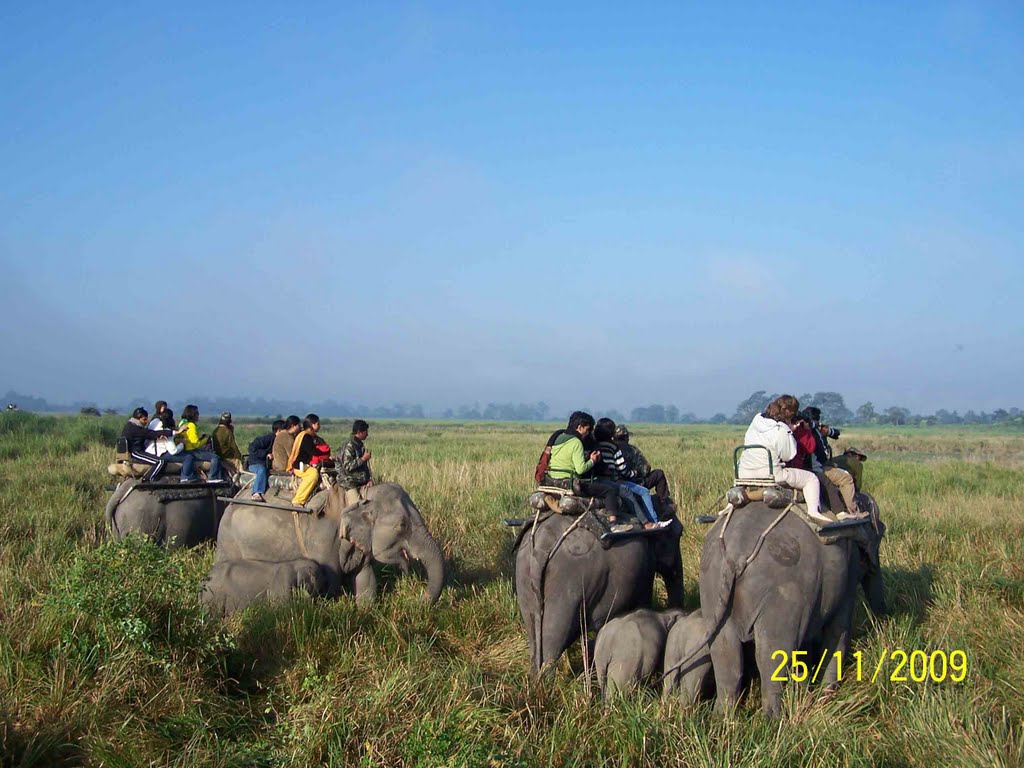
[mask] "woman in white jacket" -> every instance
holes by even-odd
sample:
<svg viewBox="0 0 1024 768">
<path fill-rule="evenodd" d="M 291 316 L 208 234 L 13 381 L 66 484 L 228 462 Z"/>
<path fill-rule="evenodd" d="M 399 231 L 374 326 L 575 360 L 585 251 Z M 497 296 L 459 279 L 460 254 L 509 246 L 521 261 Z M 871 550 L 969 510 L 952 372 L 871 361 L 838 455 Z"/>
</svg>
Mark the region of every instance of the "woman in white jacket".
<svg viewBox="0 0 1024 768">
<path fill-rule="evenodd" d="M 739 478 L 767 478 L 773 475 L 776 482 L 785 486 L 803 491 L 808 515 L 813 519 L 823 524 L 832 523 L 832 519 L 820 513 L 820 485 L 816 476 L 807 470 L 785 467 L 783 463 L 794 459 L 798 450 L 790 425 L 799 411 L 799 402 L 794 396 L 781 395 L 769 404 L 765 411 L 755 415 L 745 435 L 744 444 L 764 446 L 771 455 L 772 471 L 770 475 L 768 457 L 766 450 L 745 448 L 740 457 L 738 471 Z"/>
</svg>

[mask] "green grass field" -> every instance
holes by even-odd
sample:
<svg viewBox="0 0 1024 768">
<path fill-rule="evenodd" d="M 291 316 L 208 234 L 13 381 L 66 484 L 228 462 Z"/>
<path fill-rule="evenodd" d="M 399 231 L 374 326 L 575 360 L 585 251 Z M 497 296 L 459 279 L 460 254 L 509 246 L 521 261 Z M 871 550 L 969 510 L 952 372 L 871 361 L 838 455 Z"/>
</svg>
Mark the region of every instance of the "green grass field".
<svg viewBox="0 0 1024 768">
<path fill-rule="evenodd" d="M 963 683 L 847 679 L 833 698 L 819 704 L 806 686 L 787 686 L 784 720 L 764 721 L 756 694 L 728 720 L 703 706 L 690 710 L 649 693 L 605 706 L 591 681 L 577 674 L 580 651 L 568 654 L 551 682 L 534 684 L 511 581 L 510 532 L 500 521 L 523 512 L 533 467 L 550 426 L 529 424 L 374 423 L 369 440 L 378 476 L 402 483 L 421 509 L 450 562 L 451 580 L 434 610 L 421 605 L 421 581 L 391 578 L 381 602 L 358 608 L 350 598 L 255 607 L 225 622 L 208 619 L 197 604 L 198 587 L 213 558 L 212 547 L 172 554 L 140 542 L 111 543 L 103 524 L 106 471 L 123 418 L 48 417 L 21 413 L 0 415 L 0 752 L 5 766 L 281 766 L 784 765 L 1021 765 L 1024 757 L 1024 434 L 987 429 L 850 429 L 840 443 L 868 451 L 865 486 L 878 500 L 889 528 L 883 554 L 891 617 L 877 622 L 858 609 L 853 647 L 871 664 L 892 650 L 965 651 L 970 669 Z M 634 441 L 667 473 L 687 526 L 683 541 L 688 608 L 697 606 L 696 576 L 703 529 L 688 520 L 712 509 L 731 479 L 731 449 L 743 437 L 741 427 L 635 426 Z M 347 435 L 341 424 L 326 424 L 321 434 L 337 448 Z M 241 423 L 237 432 L 242 451 L 258 429 Z"/>
</svg>

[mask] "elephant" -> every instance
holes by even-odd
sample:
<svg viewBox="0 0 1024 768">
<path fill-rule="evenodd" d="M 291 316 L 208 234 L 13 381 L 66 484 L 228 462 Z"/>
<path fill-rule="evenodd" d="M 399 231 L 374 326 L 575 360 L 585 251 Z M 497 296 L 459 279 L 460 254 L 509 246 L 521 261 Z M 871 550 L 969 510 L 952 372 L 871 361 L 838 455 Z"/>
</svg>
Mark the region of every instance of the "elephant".
<svg viewBox="0 0 1024 768">
<path fill-rule="evenodd" d="M 675 623 L 686 615 L 681 609 L 672 609 L 659 612 L 645 608 L 614 618 L 603 626 L 597 635 L 594 653 L 594 662 L 602 694 L 633 689 L 650 682 L 653 675 L 661 671 L 667 636 Z"/>
<path fill-rule="evenodd" d="M 367 488 L 363 500 L 349 506 L 344 505 L 344 489 L 333 485 L 321 515 L 237 503 L 229 505 L 222 519 L 217 541 L 217 561 L 247 559 L 282 561 L 304 558 L 316 561 L 323 568 L 328 594 L 337 595 L 344 584 L 353 588 L 358 602 L 371 602 L 377 597 L 377 579 L 373 564 L 395 565 L 407 573 L 410 559 L 421 561 L 427 572 L 426 602 L 433 604 L 439 599 L 445 579 L 444 559 L 440 548 L 428 530 L 421 514 L 404 489 L 396 483 L 384 483 Z"/>
<path fill-rule="evenodd" d="M 683 599 L 683 573 L 679 542 L 683 526 L 673 515 L 671 527 L 660 533 L 617 540 L 605 549 L 594 534 L 578 526 L 576 517 L 552 514 L 523 524 L 516 545 L 516 584 L 517 600 L 527 632 L 532 672 L 535 677 L 552 668 L 562 654 L 581 634 L 581 625 L 596 632 L 607 621 L 637 607 L 649 606 L 652 598 L 654 574 L 659 573 L 665 581 L 670 607 L 681 607 Z"/>
<path fill-rule="evenodd" d="M 213 564 L 199 600 L 217 614 L 227 615 L 244 608 L 261 599 L 276 601 L 286 601 L 291 595 L 293 590 L 300 590 L 312 596 L 325 594 L 327 583 L 320 565 L 307 558 L 283 562 L 272 562 L 252 560 L 224 560 Z"/>
<path fill-rule="evenodd" d="M 663 694 L 665 698 L 680 696 L 686 704 L 691 705 L 714 697 L 714 679 L 710 651 L 704 639 L 705 628 L 701 610 L 697 609 L 676 621 L 669 630 L 664 650 L 664 669 L 667 673 L 663 681 Z M 684 667 L 677 666 L 680 661 L 689 657 Z"/>
<path fill-rule="evenodd" d="M 105 507 L 105 520 L 118 540 L 132 533 L 141 533 L 150 537 L 158 544 L 170 549 L 191 547 L 216 538 L 220 519 L 225 505 L 217 500 L 218 495 L 232 495 L 238 488 L 233 485 L 206 486 L 184 483 L 178 488 L 170 487 L 172 482 L 159 483 L 154 489 L 136 479 L 127 479 L 116 487 Z"/>
<path fill-rule="evenodd" d="M 815 676 L 830 689 L 837 683 L 838 664 L 835 652 L 847 653 L 858 583 L 863 586 L 871 611 L 882 615 L 886 610 L 878 553 L 884 532 L 874 500 L 862 493 L 861 508 L 871 510 L 871 524 L 863 526 L 861 545 L 846 537 L 826 546 L 798 515 L 756 501 L 717 520 L 705 537 L 700 564 L 700 594 L 706 632 L 705 641 L 710 643 L 719 711 L 734 707 L 742 692 L 744 677 L 744 644 L 754 643 L 754 656 L 761 681 L 762 710 L 770 718 L 778 715 L 781 704 L 781 679 L 788 678 L 793 651 L 811 648 L 815 660 L 825 657 L 828 665 Z"/>
</svg>

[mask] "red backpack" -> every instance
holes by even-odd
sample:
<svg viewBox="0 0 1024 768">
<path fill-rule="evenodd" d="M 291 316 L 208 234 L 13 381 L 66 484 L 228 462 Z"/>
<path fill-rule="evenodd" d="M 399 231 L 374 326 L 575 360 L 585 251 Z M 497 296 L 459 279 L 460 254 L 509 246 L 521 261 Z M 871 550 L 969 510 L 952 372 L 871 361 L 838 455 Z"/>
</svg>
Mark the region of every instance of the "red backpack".
<svg viewBox="0 0 1024 768">
<path fill-rule="evenodd" d="M 551 446 L 549 445 L 544 448 L 536 466 L 534 474 L 535 481 L 538 485 L 542 484 L 550 464 Z"/>
</svg>

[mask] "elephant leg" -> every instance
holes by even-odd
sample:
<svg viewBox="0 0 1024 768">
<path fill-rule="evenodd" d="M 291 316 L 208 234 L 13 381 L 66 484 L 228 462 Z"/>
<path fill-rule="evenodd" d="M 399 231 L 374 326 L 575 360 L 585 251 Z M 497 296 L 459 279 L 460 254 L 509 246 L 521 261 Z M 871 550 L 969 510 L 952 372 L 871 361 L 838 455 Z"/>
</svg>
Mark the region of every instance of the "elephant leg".
<svg viewBox="0 0 1024 768">
<path fill-rule="evenodd" d="M 361 603 L 371 603 L 377 598 L 377 581 L 372 562 L 367 561 L 355 576 L 355 590 L 356 600 Z"/>
<path fill-rule="evenodd" d="M 779 615 L 774 610 L 769 621 L 763 616 L 759 617 L 754 629 L 755 653 L 761 684 L 762 712 L 769 718 L 777 717 L 781 708 L 782 686 L 781 680 L 788 678 L 792 653 L 800 647 L 799 636 L 800 616 L 784 611 Z M 787 654 L 781 669 L 779 664 L 781 657 L 780 651 Z"/>
<path fill-rule="evenodd" d="M 711 654 L 717 693 L 716 710 L 721 713 L 731 711 L 738 703 L 743 687 L 743 646 L 736 634 L 730 621 L 726 621 L 711 644 Z"/>
<path fill-rule="evenodd" d="M 675 561 L 670 568 L 660 570 L 659 573 L 663 580 L 666 588 L 667 596 L 667 608 L 683 608 L 685 594 L 684 583 L 684 578 L 681 555 L 677 555 Z"/>
<path fill-rule="evenodd" d="M 853 601 L 852 596 L 842 607 L 838 615 L 826 625 L 823 631 L 821 652 L 830 654 L 828 665 L 823 674 L 819 675 L 818 681 L 828 689 L 835 688 L 838 682 L 839 666 L 836 651 L 845 657 L 848 650 L 853 611 Z"/>
</svg>

